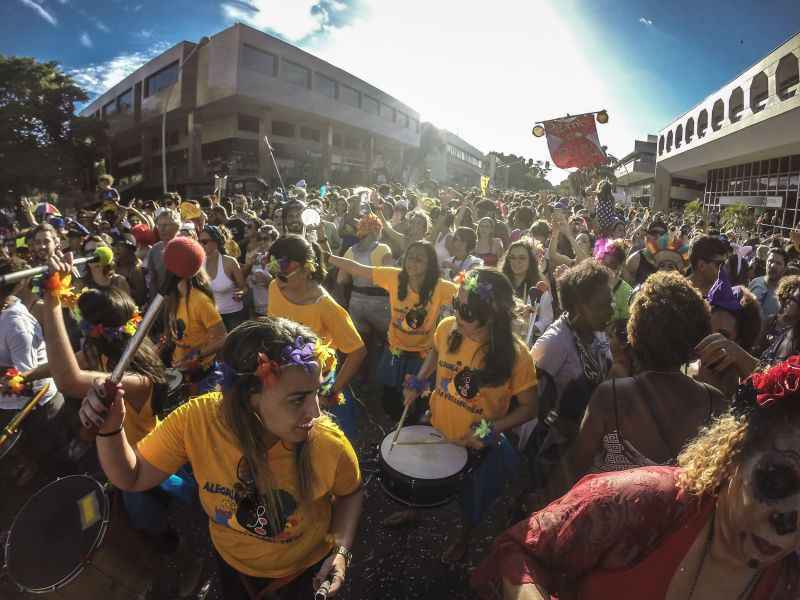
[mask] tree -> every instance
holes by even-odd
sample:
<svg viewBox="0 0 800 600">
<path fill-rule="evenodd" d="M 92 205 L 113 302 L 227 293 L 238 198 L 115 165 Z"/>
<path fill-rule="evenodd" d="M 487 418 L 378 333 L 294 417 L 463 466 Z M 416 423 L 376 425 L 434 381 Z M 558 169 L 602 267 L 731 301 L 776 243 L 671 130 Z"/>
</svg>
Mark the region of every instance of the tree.
<svg viewBox="0 0 800 600">
<path fill-rule="evenodd" d="M 727 206 L 721 213 L 720 218 L 721 229 L 724 231 L 745 232 L 753 231 L 755 227 L 755 220 L 752 208 L 744 204 L 740 203 Z"/>
<path fill-rule="evenodd" d="M 498 152 L 490 152 L 489 155 L 495 155 L 497 164 L 494 183 L 495 187 L 503 187 L 534 192 L 553 189 L 552 185 L 546 178 L 551 170 L 549 161 L 538 161 L 513 154 L 506 154 Z"/>
<path fill-rule="evenodd" d="M 435 152 L 443 152 L 446 146 L 446 142 L 441 131 L 431 123 L 423 122 L 420 126 L 420 146 L 417 148 L 412 148 L 404 152 L 402 173 L 407 173 L 407 183 L 415 183 L 425 171 L 426 159 Z"/>
<path fill-rule="evenodd" d="M 34 188 L 51 191 L 59 191 L 76 187 L 91 189 L 94 183 L 94 166 L 108 143 L 106 124 L 100 121 L 75 116 L 75 105 L 88 99 L 87 94 L 53 62 L 40 63 L 31 58 L 0 55 L 0 184 L 4 193 L 9 190 L 16 195 L 30 192 Z"/>
</svg>

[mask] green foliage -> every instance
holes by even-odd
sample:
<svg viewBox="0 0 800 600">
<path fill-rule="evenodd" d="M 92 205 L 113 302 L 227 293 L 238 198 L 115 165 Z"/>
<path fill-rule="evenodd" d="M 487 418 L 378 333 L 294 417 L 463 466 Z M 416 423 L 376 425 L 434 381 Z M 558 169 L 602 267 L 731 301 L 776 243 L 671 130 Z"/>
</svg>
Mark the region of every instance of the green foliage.
<svg viewBox="0 0 800 600">
<path fill-rule="evenodd" d="M 684 222 L 696 222 L 699 218 L 703 218 L 703 208 L 701 203 L 699 199 L 697 199 L 688 203 L 684 206 Z"/>
<path fill-rule="evenodd" d="M 740 203 L 727 206 L 720 214 L 720 223 L 722 231 L 750 231 L 754 229 L 755 225 L 755 219 L 753 214 L 753 210 L 748 206 Z"/>
<path fill-rule="evenodd" d="M 53 62 L 40 63 L 31 58 L 0 55 L 0 164 L 0 186 L 17 194 L 27 193 L 33 189 L 58 190 L 78 187 L 93 188 L 95 164 L 101 156 L 100 152 L 108 143 L 106 126 L 102 121 L 74 116 L 75 105 L 88 99 L 87 94 Z"/>
<path fill-rule="evenodd" d="M 538 161 L 513 154 L 505 154 L 497 152 L 489 152 L 496 156 L 497 164 L 494 187 L 506 187 L 510 189 L 525 190 L 533 192 L 553 189 L 553 185 L 546 179 L 551 170 L 549 161 Z"/>
</svg>

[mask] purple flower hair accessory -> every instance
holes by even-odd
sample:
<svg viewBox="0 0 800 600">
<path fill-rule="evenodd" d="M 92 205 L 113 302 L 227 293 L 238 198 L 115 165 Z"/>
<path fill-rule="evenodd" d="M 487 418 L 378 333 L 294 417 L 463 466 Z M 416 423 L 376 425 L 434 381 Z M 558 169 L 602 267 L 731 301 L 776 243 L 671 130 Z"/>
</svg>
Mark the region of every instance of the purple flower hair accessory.
<svg viewBox="0 0 800 600">
<path fill-rule="evenodd" d="M 311 372 L 312 369 L 318 366 L 315 343 L 307 342 L 299 335 L 295 340 L 293 344 L 288 344 L 281 350 L 281 364 L 289 366 L 302 366 L 307 372 Z"/>
</svg>

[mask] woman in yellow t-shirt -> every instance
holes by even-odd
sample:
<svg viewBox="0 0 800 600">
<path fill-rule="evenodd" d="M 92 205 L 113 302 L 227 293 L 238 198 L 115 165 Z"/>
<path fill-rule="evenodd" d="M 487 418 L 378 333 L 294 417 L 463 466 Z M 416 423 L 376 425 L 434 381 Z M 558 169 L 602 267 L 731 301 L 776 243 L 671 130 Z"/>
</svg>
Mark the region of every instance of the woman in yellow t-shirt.
<svg viewBox="0 0 800 600">
<path fill-rule="evenodd" d="M 202 269 L 191 278 L 174 279 L 168 283 L 165 306 L 165 344 L 167 348 L 174 347 L 171 364 L 175 368 L 181 370 L 192 384 L 193 395 L 211 391 L 219 385 L 222 375 L 215 358 L 224 342 L 226 334 L 225 324 L 215 304 L 213 294 L 206 272 Z"/>
<path fill-rule="evenodd" d="M 466 478 L 462 494 L 462 516 L 465 526 L 444 552 L 443 561 L 452 562 L 460 560 L 467 551 L 470 533 L 495 498 L 501 494 L 505 484 L 518 470 L 519 458 L 503 433 L 534 418 L 536 411 L 534 391 L 537 383 L 534 362 L 524 342 L 512 333 L 513 288 L 505 275 L 493 268 L 478 268 L 467 273 L 453 302 L 456 316 L 445 319 L 439 324 L 434 337 L 434 346 L 417 374 L 407 377 L 404 389 L 405 403 L 411 404 L 428 385 L 430 378 L 435 375 L 430 401 L 431 424 L 445 435 L 448 440 L 469 449 L 474 467 Z"/>
<path fill-rule="evenodd" d="M 356 432 L 357 417 L 356 402 L 349 396 L 348 385 L 357 372 L 366 356 L 366 348 L 347 311 L 339 305 L 321 285 L 325 274 L 314 248 L 305 238 L 295 235 L 289 235 L 278 239 L 271 247 L 269 255 L 270 268 L 275 278 L 269 286 L 268 313 L 272 316 L 283 317 L 307 326 L 335 350 L 345 356 L 342 365 L 322 399 L 323 408 L 331 413 L 350 440 Z"/>
<path fill-rule="evenodd" d="M 330 263 L 346 273 L 370 282 L 388 291 L 391 308 L 391 317 L 387 334 L 388 345 L 381 358 L 378 367 L 377 379 L 384 386 L 382 398 L 384 411 L 394 420 L 398 420 L 403 410 L 402 401 L 402 385 L 406 374 L 415 374 L 419 369 L 425 356 L 432 347 L 434 330 L 443 309 L 447 309 L 458 289 L 457 285 L 441 278 L 436 253 L 433 245 L 428 242 L 421 241 L 410 244 L 405 254 L 402 269 L 391 267 L 370 267 L 342 257 L 329 256 Z"/>
<path fill-rule="evenodd" d="M 80 416 L 97 424 L 103 436 L 98 438 L 98 453 L 105 473 L 113 484 L 124 490 L 141 491 L 158 485 L 178 466 L 189 462 L 198 482 L 200 501 L 208 516 L 211 539 L 218 560 L 223 597 L 227 600 L 250 599 L 265 590 L 284 600 L 311 598 L 323 581 L 330 581 L 330 597 L 334 596 L 344 582 L 362 506 L 361 476 L 353 448 L 339 429 L 320 412 L 318 396 L 321 380 L 321 367 L 334 359 L 333 352 L 306 328 L 287 320 L 268 317 L 243 323 L 230 333 L 221 353 L 225 375 L 222 392 L 200 396 L 179 407 L 134 449 L 121 427 L 126 415 L 120 393 L 105 414 L 96 389 L 84 399 Z"/>
</svg>

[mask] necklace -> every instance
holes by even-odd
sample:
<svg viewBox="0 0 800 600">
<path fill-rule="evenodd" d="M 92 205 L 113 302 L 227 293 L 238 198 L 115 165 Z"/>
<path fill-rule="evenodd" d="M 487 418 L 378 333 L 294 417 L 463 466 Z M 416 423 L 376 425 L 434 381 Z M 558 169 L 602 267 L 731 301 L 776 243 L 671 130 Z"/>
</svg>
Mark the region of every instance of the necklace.
<svg viewBox="0 0 800 600">
<path fill-rule="evenodd" d="M 695 589 L 705 564 L 713 539 L 716 514 L 716 508 L 712 516 L 709 531 L 706 541 L 701 561 L 699 566 L 694 575 L 694 577 L 687 600 L 693 600 Z M 749 597 L 760 577 L 759 571 L 755 571 L 744 590 L 737 596 L 736 600 L 745 600 Z"/>
</svg>

